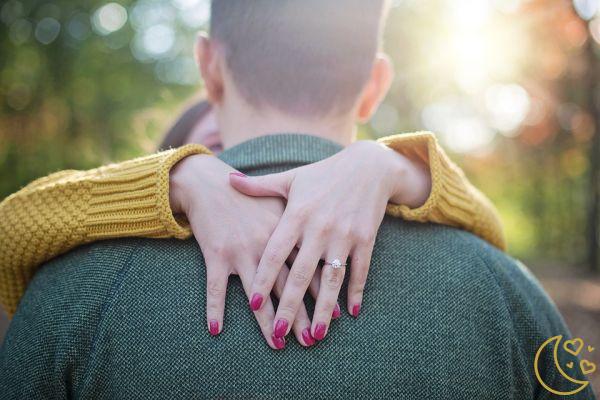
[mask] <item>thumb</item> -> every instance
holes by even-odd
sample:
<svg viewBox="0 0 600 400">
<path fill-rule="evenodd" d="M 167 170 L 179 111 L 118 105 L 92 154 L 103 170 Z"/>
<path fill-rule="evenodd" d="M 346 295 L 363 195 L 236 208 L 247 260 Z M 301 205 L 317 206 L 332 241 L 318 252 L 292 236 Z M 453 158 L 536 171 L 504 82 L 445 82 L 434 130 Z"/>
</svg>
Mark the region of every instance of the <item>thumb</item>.
<svg viewBox="0 0 600 400">
<path fill-rule="evenodd" d="M 230 184 L 238 191 L 249 196 L 262 197 L 282 197 L 287 199 L 289 189 L 293 176 L 293 172 L 288 171 L 286 172 L 254 177 L 247 176 L 238 172 L 234 173 L 230 173 Z"/>
</svg>

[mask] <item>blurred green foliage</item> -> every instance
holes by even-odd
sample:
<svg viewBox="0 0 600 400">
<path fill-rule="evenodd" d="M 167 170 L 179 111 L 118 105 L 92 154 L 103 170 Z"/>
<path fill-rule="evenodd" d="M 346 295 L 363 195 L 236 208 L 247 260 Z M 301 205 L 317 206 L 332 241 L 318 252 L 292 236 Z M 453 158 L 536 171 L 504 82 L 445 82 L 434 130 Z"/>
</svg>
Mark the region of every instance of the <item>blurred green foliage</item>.
<svg viewBox="0 0 600 400">
<path fill-rule="evenodd" d="M 589 148 L 595 132 L 594 116 L 590 111 L 589 51 L 599 51 L 592 37 L 600 21 L 597 16 L 589 23 L 576 14 L 570 1 L 515 0 L 505 1 L 483 0 L 394 0 L 386 32 L 386 49 L 395 63 L 396 79 L 390 94 L 370 125 L 360 128 L 363 139 L 394 133 L 426 129 L 434 130 L 472 180 L 498 205 L 507 228 L 512 254 L 529 259 L 577 264 L 586 261 L 586 235 L 589 186 Z M 200 90 L 192 53 L 196 31 L 207 28 L 208 0 L 128 0 L 109 3 L 100 0 L 70 1 L 8 0 L 0 6 L 0 199 L 36 178 L 64 168 L 87 168 L 153 151 L 162 132 L 175 119 L 183 103 Z"/>
</svg>

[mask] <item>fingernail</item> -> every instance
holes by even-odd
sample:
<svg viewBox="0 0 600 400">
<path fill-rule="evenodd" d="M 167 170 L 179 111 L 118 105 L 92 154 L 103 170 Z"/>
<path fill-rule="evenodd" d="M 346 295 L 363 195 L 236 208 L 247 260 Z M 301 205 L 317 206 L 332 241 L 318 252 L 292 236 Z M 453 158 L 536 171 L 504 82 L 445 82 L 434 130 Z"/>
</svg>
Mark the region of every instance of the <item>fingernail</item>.
<svg viewBox="0 0 600 400">
<path fill-rule="evenodd" d="M 256 311 L 259 310 L 262 304 L 263 300 L 263 296 L 259 294 L 254 294 L 252 297 L 250 304 L 250 307 L 252 311 Z"/>
<path fill-rule="evenodd" d="M 341 315 L 341 310 L 339 304 L 336 304 L 336 305 L 334 309 L 332 314 L 332 318 L 335 319 L 339 318 Z"/>
<path fill-rule="evenodd" d="M 272 336 L 272 340 L 274 345 L 276 349 L 280 350 L 284 348 L 285 346 L 285 339 L 283 338 L 278 338 L 274 336 Z"/>
<path fill-rule="evenodd" d="M 238 177 L 245 178 L 248 176 L 240 172 L 232 172 L 234 173 L 230 173 L 230 175 L 236 176 Z"/>
<path fill-rule="evenodd" d="M 359 314 L 361 309 L 361 305 L 359 304 L 355 304 L 352 309 L 352 313 L 353 317 L 357 318 Z"/>
<path fill-rule="evenodd" d="M 209 331 L 212 336 L 215 336 L 219 334 L 219 324 L 217 320 L 210 320 L 209 325 Z"/>
<path fill-rule="evenodd" d="M 311 346 L 315 344 L 315 341 L 313 337 L 310 332 L 310 330 L 311 329 L 307 328 L 302 331 L 302 337 L 307 346 Z"/>
<path fill-rule="evenodd" d="M 324 336 L 325 338 L 326 330 L 326 325 L 323 323 L 318 323 L 315 329 L 314 338 L 317 340 L 323 340 Z"/>
<path fill-rule="evenodd" d="M 277 338 L 283 338 L 287 333 L 288 325 L 288 321 L 283 319 L 279 319 L 276 324 L 274 331 L 274 336 Z"/>
</svg>

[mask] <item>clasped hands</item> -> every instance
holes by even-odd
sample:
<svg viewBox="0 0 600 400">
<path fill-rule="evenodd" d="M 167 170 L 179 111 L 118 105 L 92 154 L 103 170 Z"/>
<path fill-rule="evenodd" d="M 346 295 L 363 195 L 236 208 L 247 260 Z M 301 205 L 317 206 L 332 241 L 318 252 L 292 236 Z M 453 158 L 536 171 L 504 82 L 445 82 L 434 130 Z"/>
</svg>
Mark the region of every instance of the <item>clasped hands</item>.
<svg viewBox="0 0 600 400">
<path fill-rule="evenodd" d="M 375 142 L 363 141 L 351 145 L 330 158 L 281 173 L 255 177 L 245 176 L 215 157 L 203 155 L 190 156 L 177 164 L 170 173 L 170 201 L 173 212 L 185 214 L 206 261 L 207 287 L 206 317 L 209 332 L 215 336 L 222 332 L 228 276 L 238 275 L 262 333 L 271 349 L 285 348 L 285 338 L 291 331 L 302 346 L 311 346 L 328 334 L 331 320 L 342 315 L 337 301 L 347 268 L 322 264 L 336 260 L 351 265 L 347 296 L 347 310 L 355 319 L 359 315 L 376 235 L 385 213 L 387 202 L 406 205 L 413 208 L 424 204 L 430 194 L 431 178 L 425 166 Z M 312 319 L 308 314 L 302 299 L 307 290 L 316 301 Z M 277 310 L 273 306 L 271 294 L 279 298 Z"/>
</svg>

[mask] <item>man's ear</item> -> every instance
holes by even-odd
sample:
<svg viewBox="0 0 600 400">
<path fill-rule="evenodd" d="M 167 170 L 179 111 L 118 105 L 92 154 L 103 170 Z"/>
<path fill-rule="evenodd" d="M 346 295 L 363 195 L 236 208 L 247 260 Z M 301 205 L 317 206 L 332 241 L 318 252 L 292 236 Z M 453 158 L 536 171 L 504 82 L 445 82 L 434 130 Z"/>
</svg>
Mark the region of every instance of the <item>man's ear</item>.
<svg viewBox="0 0 600 400">
<path fill-rule="evenodd" d="M 218 104 L 222 101 L 223 95 L 223 78 L 221 66 L 221 55 L 215 43 L 206 36 L 200 33 L 197 40 L 195 55 L 204 84 L 207 96 L 207 100 L 213 104 Z"/>
<path fill-rule="evenodd" d="M 389 91 L 394 76 L 393 65 L 388 56 L 384 53 L 378 53 L 374 62 L 370 77 L 360 97 L 357 113 L 357 119 L 359 123 L 365 123 L 369 121 Z"/>
</svg>

